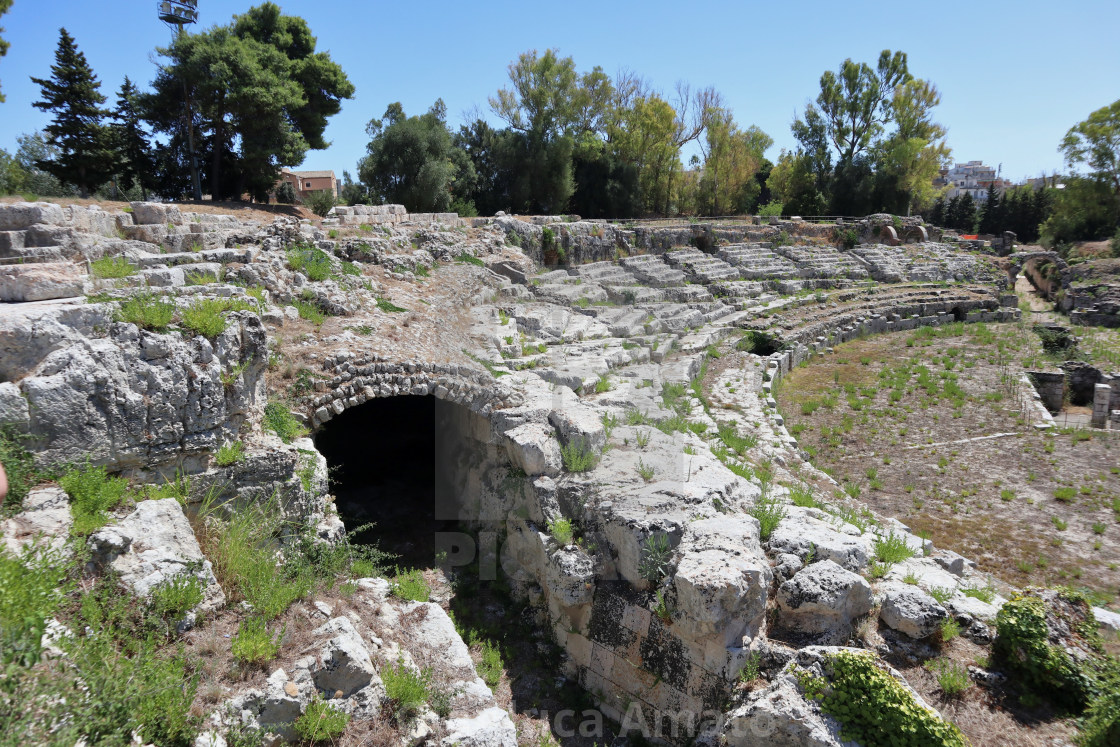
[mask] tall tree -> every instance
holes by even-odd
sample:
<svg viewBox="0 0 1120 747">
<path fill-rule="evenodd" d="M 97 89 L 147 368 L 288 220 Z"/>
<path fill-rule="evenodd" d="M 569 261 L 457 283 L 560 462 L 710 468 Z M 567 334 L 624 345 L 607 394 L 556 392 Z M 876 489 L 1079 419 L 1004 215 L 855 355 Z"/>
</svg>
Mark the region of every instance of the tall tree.
<svg viewBox="0 0 1120 747">
<path fill-rule="evenodd" d="M 1084 121 L 1077 124 L 1068 131 L 1059 148 L 1072 168 L 1082 164 L 1088 166 L 1092 177 L 1105 183 L 1120 198 L 1120 99 L 1095 111 Z"/>
<path fill-rule="evenodd" d="M 763 154 L 773 143 L 772 139 L 754 125 L 743 131 L 739 128 L 729 110 L 721 107 L 711 112 L 702 146 L 704 155 L 703 170 L 700 183 L 700 200 L 703 208 L 710 216 L 748 211 L 757 197 L 759 186 L 754 177 L 764 159 Z"/>
<path fill-rule="evenodd" d="M 899 212 L 925 208 L 931 205 L 938 194 L 933 182 L 941 167 L 949 161 L 951 152 L 945 142 L 946 131 L 942 126 L 932 121 L 932 109 L 940 103 L 940 94 L 931 82 L 912 78 L 896 87 L 893 98 L 892 115 L 897 126 L 895 131 L 877 147 L 878 169 L 890 176 L 901 201 L 884 201 L 881 206 Z"/>
<path fill-rule="evenodd" d="M 0 0 L 0 17 L 7 13 L 13 3 L 13 0 Z M 0 38 L 0 57 L 5 56 L 11 44 L 1 37 Z M 0 95 L 0 103 L 4 102 L 5 98 L 1 92 Z M 3 27 L 0 27 L 0 32 L 4 31 Z"/>
<path fill-rule="evenodd" d="M 391 104 L 382 119 L 372 121 L 367 129 L 372 138 L 368 146 L 368 154 L 359 165 L 359 178 L 373 196 L 382 201 L 398 203 L 415 212 L 442 212 L 450 210 L 457 199 L 469 193 L 474 174 L 473 166 L 465 152 L 454 147 L 452 137 L 445 124 L 445 107 L 440 99 L 422 116 L 406 117 L 399 103 Z"/>
<path fill-rule="evenodd" d="M 909 79 L 906 53 L 883 50 L 880 55 L 877 68 L 873 69 L 865 63 L 855 63 L 850 58 L 845 60 L 837 72 L 827 71 L 822 75 L 817 103 L 827 126 L 828 136 L 839 154 L 841 163 L 851 163 L 863 152 L 868 149 L 885 124 L 892 120 L 895 87 Z"/>
<path fill-rule="evenodd" d="M 303 18 L 283 15 L 276 3 L 264 3 L 235 18 L 231 25 L 213 28 L 201 34 L 182 35 L 167 49 L 158 50 L 169 62 L 161 68 L 153 85 L 155 92 L 144 100 L 149 119 L 157 130 L 172 133 L 180 129 L 178 103 L 186 95 L 195 108 L 207 155 L 207 171 L 212 195 L 239 197 L 246 192 L 262 201 L 275 184 L 281 167 L 301 164 L 307 150 L 328 147 L 324 134 L 328 118 L 340 111 L 342 99 L 353 97 L 354 87 L 326 52 L 315 52 L 316 40 Z"/>
<path fill-rule="evenodd" d="M 139 93 L 132 81 L 126 76 L 117 95 L 116 107 L 113 113 L 114 122 L 111 126 L 114 143 L 118 156 L 120 181 L 122 188 L 128 190 L 135 186 L 140 188 L 142 199 L 146 201 L 148 197 L 148 189 L 153 185 L 154 165 L 151 153 L 151 147 L 143 127 L 138 102 Z"/>
<path fill-rule="evenodd" d="M 53 120 L 45 129 L 48 144 L 59 149 L 57 159 L 37 162 L 37 166 L 52 174 L 61 181 L 78 187 L 82 197 L 87 197 L 92 190 L 106 181 L 113 172 L 115 158 L 109 132 L 102 121 L 106 113 L 100 106 L 107 100 L 100 92 L 100 86 L 83 53 L 79 51 L 73 38 L 62 27 L 50 79 L 31 78 L 42 90 L 42 100 L 32 103 L 35 108 L 55 114 Z"/>
</svg>

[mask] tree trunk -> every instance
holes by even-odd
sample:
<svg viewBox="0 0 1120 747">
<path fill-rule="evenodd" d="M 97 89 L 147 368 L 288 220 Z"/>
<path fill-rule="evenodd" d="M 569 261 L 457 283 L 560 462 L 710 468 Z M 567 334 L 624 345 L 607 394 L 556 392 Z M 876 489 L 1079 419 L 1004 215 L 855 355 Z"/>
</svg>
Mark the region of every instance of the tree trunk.
<svg viewBox="0 0 1120 747">
<path fill-rule="evenodd" d="M 217 201 L 220 196 L 220 187 L 221 157 L 223 146 L 224 124 L 224 96 L 219 98 L 215 120 L 211 175 L 211 201 Z"/>
</svg>

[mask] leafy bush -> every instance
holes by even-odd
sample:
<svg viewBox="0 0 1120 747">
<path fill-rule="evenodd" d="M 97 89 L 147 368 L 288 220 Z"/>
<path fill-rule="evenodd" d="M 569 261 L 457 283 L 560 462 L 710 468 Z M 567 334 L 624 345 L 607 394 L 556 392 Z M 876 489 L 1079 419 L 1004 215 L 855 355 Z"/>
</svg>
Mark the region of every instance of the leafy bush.
<svg viewBox="0 0 1120 747">
<path fill-rule="evenodd" d="M 343 733 L 350 720 L 350 715 L 334 707 L 317 696 L 307 706 L 304 712 L 293 724 L 295 731 L 301 738 L 310 742 L 320 742 L 334 739 Z"/>
<path fill-rule="evenodd" d="M 330 256 L 321 250 L 308 244 L 298 244 L 291 247 L 287 252 L 288 267 L 294 271 L 303 273 L 312 281 L 323 281 L 330 277 L 332 269 Z"/>
<path fill-rule="evenodd" d="M 70 497 L 73 521 L 71 532 L 74 536 L 85 537 L 106 524 L 109 519 L 108 512 L 118 506 L 125 498 L 128 488 L 128 481 L 120 477 L 109 477 L 104 466 L 95 467 L 87 463 L 85 467 L 71 468 L 60 477 L 58 482 Z"/>
<path fill-rule="evenodd" d="M 669 540 L 668 535 L 663 532 L 658 532 L 650 535 L 642 546 L 638 570 L 642 578 L 655 585 L 660 583 L 668 574 L 672 550 Z"/>
<path fill-rule="evenodd" d="M 48 618 L 53 616 L 69 586 L 65 580 L 68 574 L 68 565 L 55 554 L 39 548 L 29 547 L 18 557 L 11 554 L 0 544 L 0 621 L 0 664 L 14 663 L 29 667 L 39 660 L 41 640 Z"/>
<path fill-rule="evenodd" d="M 301 299 L 295 299 L 292 303 L 301 318 L 310 322 L 317 326 L 321 326 L 325 322 L 327 315 L 315 304 L 309 301 Z"/>
<path fill-rule="evenodd" d="M 267 622 L 263 617 L 253 616 L 242 622 L 239 626 L 238 630 L 231 643 L 232 654 L 237 660 L 253 664 L 262 664 L 274 658 L 278 654 L 284 634 L 283 628 L 274 639 L 267 629 Z"/>
<path fill-rule="evenodd" d="M 1076 742 L 1083 747 L 1108 747 L 1120 744 L 1120 687 L 1114 686 L 1106 690 L 1090 703 L 1083 720 L 1080 734 L 1076 737 Z M 1120 252 L 1115 253 L 1120 257 Z"/>
<path fill-rule="evenodd" d="M 851 250 L 859 243 L 859 234 L 854 228 L 846 228 L 844 229 L 837 229 L 834 234 L 835 241 L 841 245 L 844 249 Z"/>
<path fill-rule="evenodd" d="M 573 531 L 571 521 L 565 518 L 560 518 L 548 522 L 548 529 L 551 536 L 562 546 L 566 546 L 570 544 L 573 536 Z"/>
<path fill-rule="evenodd" d="M 11 511 L 20 508 L 29 491 L 38 480 L 33 457 L 22 445 L 23 436 L 8 428 L 0 428 L 0 462 L 5 470 L 8 482 L 8 494 L 3 505 Z"/>
<path fill-rule="evenodd" d="M 388 697 L 392 704 L 394 715 L 398 722 L 404 724 L 410 722 L 419 712 L 428 700 L 431 681 L 431 671 L 426 669 L 418 673 L 407 666 L 401 659 L 396 664 L 383 667 L 380 673 Z"/>
<path fill-rule="evenodd" d="M 274 194 L 277 203 L 290 205 L 296 203 L 298 199 L 295 189 L 291 183 L 284 181 L 279 184 L 276 188 Z"/>
<path fill-rule="evenodd" d="M 799 507 L 816 508 L 820 508 L 824 505 L 813 497 L 811 488 L 807 485 L 798 483 L 790 488 L 790 498 L 794 505 Z"/>
<path fill-rule="evenodd" d="M 1050 643 L 1047 622 L 1047 605 L 1041 598 L 1029 593 L 1015 595 L 1001 607 L 996 618 L 997 635 L 992 651 L 1023 686 L 1035 693 L 1049 698 L 1060 705 L 1081 711 L 1100 690 L 1099 675 L 1092 662 L 1077 662 L 1062 648 Z M 1087 602 L 1079 596 L 1062 593 L 1058 598 L 1061 604 L 1084 608 L 1083 612 L 1091 617 Z"/>
<path fill-rule="evenodd" d="M 925 668 L 933 674 L 937 679 L 940 687 L 946 696 L 957 697 L 971 686 L 968 669 L 959 663 L 947 658 L 940 658 L 926 662 Z"/>
<path fill-rule="evenodd" d="M 882 563 L 892 564 L 904 561 L 914 556 L 915 552 L 907 543 L 905 537 L 896 535 L 893 531 L 885 537 L 877 536 L 873 544 L 876 556 Z"/>
<path fill-rule="evenodd" d="M 222 445 L 215 456 L 215 463 L 220 467 L 227 467 L 245 460 L 245 450 L 244 443 L 240 441 Z"/>
<path fill-rule="evenodd" d="M 784 208 L 783 203 L 775 200 L 764 205 L 760 205 L 758 209 L 758 215 L 762 217 L 781 216 Z"/>
<path fill-rule="evenodd" d="M 408 601 L 427 602 L 430 598 L 431 589 L 427 581 L 419 569 L 414 569 L 404 573 L 398 573 L 390 585 L 391 591 L 397 597 Z"/>
<path fill-rule="evenodd" d="M 579 439 L 574 439 L 569 443 L 561 446 L 561 454 L 564 467 L 568 472 L 577 473 L 587 472 L 594 468 L 598 462 L 598 456 L 592 448 L 584 443 Z"/>
<path fill-rule="evenodd" d="M 968 741 L 956 726 L 941 719 L 936 713 L 922 706 L 905 686 L 877 665 L 872 654 L 842 652 L 828 657 L 828 664 L 831 671 L 831 686 L 821 701 L 822 710 L 838 719 L 842 723 L 841 739 L 855 741 L 866 747 L 889 745 L 893 747 L 967 747 Z"/>
<path fill-rule="evenodd" d="M 243 310 L 256 310 L 246 301 L 222 298 L 197 299 L 181 311 L 181 323 L 185 327 L 212 340 L 226 330 L 229 321 L 224 317 L 225 312 Z"/>
<path fill-rule="evenodd" d="M 462 252 L 455 257 L 457 262 L 479 266 L 485 266 L 485 263 L 480 259 L 466 252 Z"/>
<path fill-rule="evenodd" d="M 942 645 L 946 644 L 961 634 L 961 625 L 954 619 L 950 617 L 942 620 L 936 632 L 938 642 Z"/>
<path fill-rule="evenodd" d="M 171 323 L 175 313 L 175 304 L 160 299 L 153 294 L 147 293 L 141 293 L 132 296 L 121 303 L 119 308 L 114 315 L 116 321 L 131 323 L 143 329 L 162 331 Z"/>
<path fill-rule="evenodd" d="M 481 646 L 481 660 L 476 668 L 482 678 L 491 689 L 495 688 L 500 681 L 504 666 L 500 650 L 497 645 L 489 641 L 482 641 Z"/>
<path fill-rule="evenodd" d="M 772 533 L 777 527 L 785 516 L 785 506 L 776 498 L 763 493 L 752 508 L 746 512 L 760 522 L 760 536 L 763 541 L 768 540 Z"/>
<path fill-rule="evenodd" d="M 192 574 L 180 574 L 152 589 L 149 600 L 149 607 L 155 614 L 176 623 L 188 612 L 198 606 L 203 601 L 203 589 L 202 584 L 198 577 Z"/>
<path fill-rule="evenodd" d="M 277 434 L 284 443 L 290 443 L 294 440 L 303 437 L 309 432 L 281 401 L 272 401 L 266 405 L 264 415 L 263 426 Z"/>
<path fill-rule="evenodd" d="M 313 191 L 305 198 L 304 203 L 314 214 L 320 217 L 326 217 L 330 211 L 338 203 L 333 191 L 328 189 Z"/>
<path fill-rule="evenodd" d="M 104 257 L 98 260 L 91 262 L 91 270 L 94 277 L 100 279 L 117 279 L 131 276 L 137 273 L 137 268 L 130 263 L 124 256 L 117 257 Z"/>
<path fill-rule="evenodd" d="M 398 306 L 394 304 L 389 300 L 384 298 L 377 298 L 377 306 L 379 310 L 388 313 L 399 313 L 407 311 L 407 309 Z"/>
</svg>

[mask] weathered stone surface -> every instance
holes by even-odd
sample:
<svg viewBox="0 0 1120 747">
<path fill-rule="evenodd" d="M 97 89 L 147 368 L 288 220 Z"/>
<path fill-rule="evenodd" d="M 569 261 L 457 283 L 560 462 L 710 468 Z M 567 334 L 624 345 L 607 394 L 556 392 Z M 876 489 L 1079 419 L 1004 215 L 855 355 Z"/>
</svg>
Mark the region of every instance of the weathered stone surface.
<svg viewBox="0 0 1120 747">
<path fill-rule="evenodd" d="M 514 747 L 518 744 L 516 729 L 508 714 L 500 708 L 494 707 L 485 710 L 473 718 L 450 719 L 446 723 L 445 727 L 449 733 L 440 742 L 445 747 Z"/>
<path fill-rule="evenodd" d="M 820 714 L 802 696 L 790 677 L 782 677 L 749 701 L 727 715 L 727 724 L 722 735 L 730 747 L 755 747 L 762 744 L 771 747 L 839 747 L 841 744 L 835 722 Z"/>
<path fill-rule="evenodd" d="M 837 521 L 819 510 L 789 507 L 785 517 L 771 535 L 769 545 L 772 551 L 793 554 L 803 558 L 812 550 L 815 558 L 831 560 L 849 571 L 858 572 L 866 568 L 873 553 L 870 539 L 863 537 L 855 525 L 841 523 L 838 527 L 827 520 Z"/>
<path fill-rule="evenodd" d="M 883 598 L 880 617 L 886 625 L 915 639 L 920 639 L 930 635 L 937 630 L 941 622 L 948 617 L 948 612 L 932 597 L 916 586 L 895 582 L 887 582 L 880 588 Z"/>
<path fill-rule="evenodd" d="M 132 217 L 135 224 L 139 226 L 144 225 L 154 225 L 167 224 L 178 225 L 182 223 L 182 217 L 179 206 L 161 203 L 133 202 L 129 204 L 132 209 Z"/>
<path fill-rule="evenodd" d="M 68 262 L 51 262 L 46 263 L 7 265 L 0 265 L 0 302 L 26 302 L 75 297 L 82 295 L 84 282 L 88 279 L 83 268 Z"/>
<path fill-rule="evenodd" d="M 319 649 L 317 661 L 310 671 L 317 687 L 328 692 L 342 691 L 344 698 L 367 686 L 377 677 L 377 673 L 360 634 L 356 631 L 351 621 L 343 616 L 333 619 L 314 631 L 312 635 L 332 637 Z"/>
<path fill-rule="evenodd" d="M 39 544 L 59 551 L 64 550 L 69 538 L 69 532 L 72 521 L 68 497 L 64 491 L 57 487 L 41 487 L 30 491 L 23 503 L 23 511 L 16 515 L 0 522 L 0 537 L 10 552 L 17 555 L 30 544 Z"/>
<path fill-rule="evenodd" d="M 0 205 L 0 230 L 5 231 L 23 230 L 37 224 L 62 225 L 65 221 L 65 215 L 62 208 L 57 204 L 36 202 L 38 203 L 18 202 L 12 204 Z"/>
<path fill-rule="evenodd" d="M 203 600 L 199 607 L 200 611 L 212 611 L 225 603 L 224 594 L 214 575 L 210 561 L 205 558 L 179 503 L 173 498 L 140 502 L 132 513 L 123 519 L 92 534 L 89 539 L 95 565 L 112 567 L 126 586 L 139 597 L 147 597 L 155 587 L 187 574 L 196 576 L 202 584 Z"/>
<path fill-rule="evenodd" d="M 872 606 L 872 595 L 870 587 L 866 580 L 828 559 L 809 565 L 779 587 L 777 601 L 782 613 L 782 620 L 798 631 L 813 633 L 836 633 L 845 636 L 853 619 L 869 612 Z"/>
<path fill-rule="evenodd" d="M 507 453 L 512 462 L 529 476 L 545 475 L 554 476 L 560 474 L 562 463 L 560 447 L 553 435 L 552 429 L 539 423 L 528 423 L 505 432 Z"/>
</svg>

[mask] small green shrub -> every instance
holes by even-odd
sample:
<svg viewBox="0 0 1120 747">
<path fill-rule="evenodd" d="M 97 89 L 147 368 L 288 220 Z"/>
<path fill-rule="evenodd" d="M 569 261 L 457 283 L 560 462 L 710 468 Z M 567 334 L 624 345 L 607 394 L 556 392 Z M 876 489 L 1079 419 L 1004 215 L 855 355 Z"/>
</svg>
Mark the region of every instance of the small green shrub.
<svg viewBox="0 0 1120 747">
<path fill-rule="evenodd" d="M 720 423 L 717 432 L 719 438 L 726 447 L 740 456 L 744 456 L 751 449 L 756 448 L 758 440 L 757 436 L 752 435 L 740 436 L 736 428 L 733 423 Z"/>
<path fill-rule="evenodd" d="M 937 602 L 943 605 L 947 603 L 953 596 L 956 591 L 950 587 L 931 587 L 928 592 Z"/>
<path fill-rule="evenodd" d="M 298 315 L 303 319 L 308 321 L 317 326 L 321 326 L 325 322 L 327 315 L 314 303 L 310 301 L 302 299 L 294 299 L 291 304 L 297 311 Z"/>
<path fill-rule="evenodd" d="M 192 574 L 183 573 L 177 575 L 152 589 L 149 600 L 149 606 L 154 614 L 177 623 L 186 613 L 195 608 L 203 601 L 203 586 L 198 577 Z"/>
<path fill-rule="evenodd" d="M 866 747 L 890 746 L 895 747 L 967 747 L 968 741 L 956 726 L 941 719 L 937 713 L 922 706 L 905 686 L 877 665 L 873 656 L 865 653 L 843 652 L 827 657 L 831 672 L 831 686 L 821 700 L 821 709 L 842 722 L 841 739 L 855 741 Z"/>
<path fill-rule="evenodd" d="M 456 261 L 467 264 L 478 266 L 485 266 L 485 262 L 474 256 L 465 252 L 462 252 L 455 257 Z"/>
<path fill-rule="evenodd" d="M 0 429 L 0 462 L 3 466 L 8 480 L 8 493 L 3 505 L 8 511 L 20 508 L 29 491 L 38 480 L 33 456 L 23 445 L 24 436 L 6 427 Z"/>
<path fill-rule="evenodd" d="M 198 299 L 181 311 L 181 322 L 184 327 L 212 340 L 225 331 L 229 323 L 222 315 L 231 308 L 229 299 Z"/>
<path fill-rule="evenodd" d="M 404 573 L 398 573 L 390 585 L 391 592 L 399 598 L 410 601 L 427 602 L 430 598 L 431 588 L 419 569 L 414 569 Z"/>
<path fill-rule="evenodd" d="M 331 209 L 338 203 L 333 191 L 329 189 L 312 191 L 304 200 L 304 204 L 316 215 L 320 217 L 325 217 L 329 214 Z"/>
<path fill-rule="evenodd" d="M 573 529 L 570 520 L 563 518 L 559 518 L 548 522 L 548 527 L 549 533 L 557 542 L 560 546 L 566 546 L 571 543 L 573 536 Z"/>
<path fill-rule="evenodd" d="M 267 621 L 262 617 L 252 616 L 240 624 L 231 644 L 232 655 L 239 661 L 254 664 L 262 664 L 275 658 L 279 652 L 284 634 L 283 628 L 274 638 L 267 629 Z"/>
<path fill-rule="evenodd" d="M 905 537 L 896 535 L 892 531 L 889 535 L 876 537 L 873 544 L 876 556 L 880 561 L 889 565 L 907 560 L 915 555 L 915 551 L 907 544 Z"/>
<path fill-rule="evenodd" d="M 643 460 L 639 459 L 639 462 L 637 468 L 639 475 L 645 482 L 649 482 L 653 479 L 655 472 L 654 466 L 646 465 Z"/>
<path fill-rule="evenodd" d="M 380 673 L 388 697 L 391 702 L 394 715 L 398 723 L 405 724 L 411 721 L 428 701 L 431 682 L 431 671 L 426 669 L 418 673 L 407 666 L 402 659 L 395 664 L 383 667 Z"/>
<path fill-rule="evenodd" d="M 397 306 L 387 299 L 378 297 L 377 304 L 378 309 L 387 313 L 399 313 L 407 311 L 407 309 Z"/>
<path fill-rule="evenodd" d="M 91 270 L 94 277 L 100 279 L 117 279 L 131 276 L 137 273 L 137 268 L 130 263 L 124 256 L 117 257 L 107 257 L 91 262 Z"/>
<path fill-rule="evenodd" d="M 655 585 L 660 583 L 668 574 L 672 551 L 669 540 L 668 535 L 662 532 L 656 532 L 647 537 L 641 548 L 641 556 L 639 562 L 639 573 L 643 579 Z"/>
<path fill-rule="evenodd" d="M 73 522 L 71 530 L 72 535 L 80 537 L 87 536 L 109 522 L 108 512 L 118 506 L 126 496 L 129 483 L 125 478 L 108 476 L 106 468 L 102 466 L 95 467 L 87 463 L 85 467 L 77 467 L 67 470 L 57 481 L 70 497 Z"/>
<path fill-rule="evenodd" d="M 764 205 L 760 205 L 758 209 L 758 215 L 762 217 L 781 216 L 783 209 L 783 203 L 775 200 Z"/>
<path fill-rule="evenodd" d="M 568 472 L 575 473 L 588 472 L 597 465 L 599 456 L 594 450 L 579 439 L 573 439 L 572 441 L 561 446 L 561 454 L 564 467 Z"/>
<path fill-rule="evenodd" d="M 215 455 L 215 463 L 220 467 L 227 467 L 245 460 L 245 450 L 244 443 L 240 441 L 236 441 L 222 446 Z"/>
<path fill-rule="evenodd" d="M 602 373 L 596 382 L 594 389 L 595 393 L 604 393 L 610 391 L 612 387 L 608 375 Z"/>
<path fill-rule="evenodd" d="M 326 252 L 308 244 L 298 244 L 287 250 L 287 259 L 289 268 L 297 272 L 301 272 L 311 281 L 324 281 L 330 277 L 332 269 L 331 258 Z"/>
<path fill-rule="evenodd" d="M 1103 692 L 1091 702 L 1084 715 L 1080 732 L 1075 741 L 1082 747 L 1113 747 L 1120 743 L 1120 687 L 1114 687 Z M 1120 240 L 1114 238 L 1114 256 L 1120 257 Z"/>
<path fill-rule="evenodd" d="M 937 678 L 939 685 L 944 694 L 949 697 L 958 697 L 971 686 L 968 669 L 959 663 L 947 658 L 938 658 L 925 663 L 924 667 Z"/>
<path fill-rule="evenodd" d="M 1072 487 L 1063 487 L 1054 489 L 1054 497 L 1058 500 L 1064 502 L 1072 502 L 1076 495 L 1076 489 Z"/>
<path fill-rule="evenodd" d="M 343 733 L 350 720 L 350 715 L 317 697 L 307 705 L 304 712 L 293 724 L 296 733 L 303 739 L 312 743 L 332 740 Z"/>
<path fill-rule="evenodd" d="M 132 296 L 121 302 L 120 306 L 114 315 L 116 321 L 131 323 L 141 328 L 163 332 L 171 322 L 175 313 L 175 304 L 160 299 L 153 294 L 147 293 L 141 293 Z"/>
<path fill-rule="evenodd" d="M 273 401 L 266 404 L 264 416 L 263 426 L 277 434 L 284 443 L 290 443 L 294 440 L 303 437 L 309 432 L 281 401 Z"/>
<path fill-rule="evenodd" d="M 19 556 L 11 555 L 4 546 L 0 546 L 0 620 L 0 663 L 30 666 L 39 661 L 41 640 L 46 627 L 46 620 L 53 616 L 71 585 L 67 580 L 69 564 L 55 554 L 40 548 L 30 547 Z"/>
<path fill-rule="evenodd" d="M 497 645 L 489 641 L 481 641 L 481 660 L 476 668 L 479 674 L 489 687 L 493 689 L 499 684 L 504 667 L 501 653 Z"/>
</svg>

